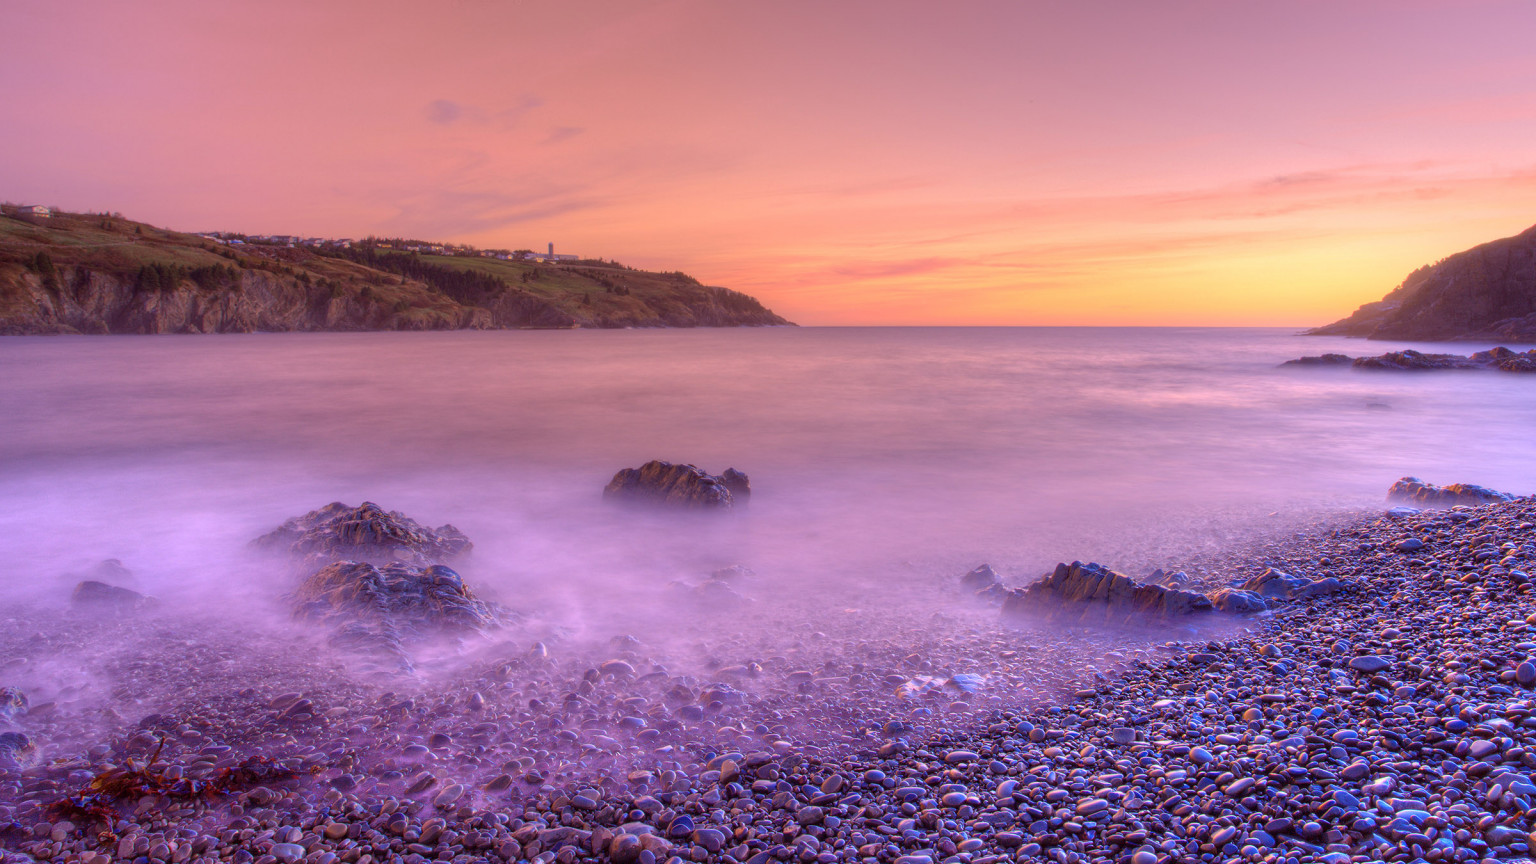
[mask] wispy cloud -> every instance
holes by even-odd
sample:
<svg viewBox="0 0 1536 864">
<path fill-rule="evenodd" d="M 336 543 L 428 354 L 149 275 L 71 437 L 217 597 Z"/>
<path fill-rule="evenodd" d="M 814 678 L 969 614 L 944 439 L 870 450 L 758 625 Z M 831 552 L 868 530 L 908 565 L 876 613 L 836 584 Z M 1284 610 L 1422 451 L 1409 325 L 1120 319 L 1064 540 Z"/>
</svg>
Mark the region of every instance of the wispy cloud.
<svg viewBox="0 0 1536 864">
<path fill-rule="evenodd" d="M 457 122 L 463 115 L 463 108 L 456 102 L 444 99 L 432 100 L 426 107 L 425 112 L 428 121 L 440 125 L 451 125 Z"/>
<path fill-rule="evenodd" d="M 961 263 L 960 259 L 930 257 L 924 258 L 879 262 L 858 262 L 833 266 L 823 273 L 849 280 L 875 280 L 916 275 L 946 269 Z"/>
<path fill-rule="evenodd" d="M 547 135 L 543 142 L 544 144 L 549 145 L 557 144 L 574 138 L 582 134 L 586 131 L 585 127 L 569 126 L 557 126 Z"/>
<path fill-rule="evenodd" d="M 447 126 L 462 124 L 501 129 L 511 129 L 517 127 L 526 115 L 545 104 L 540 97 L 530 94 L 525 94 L 515 98 L 512 104 L 504 107 L 486 107 L 458 100 L 441 98 L 430 101 L 422 110 L 428 121 L 436 125 Z"/>
</svg>

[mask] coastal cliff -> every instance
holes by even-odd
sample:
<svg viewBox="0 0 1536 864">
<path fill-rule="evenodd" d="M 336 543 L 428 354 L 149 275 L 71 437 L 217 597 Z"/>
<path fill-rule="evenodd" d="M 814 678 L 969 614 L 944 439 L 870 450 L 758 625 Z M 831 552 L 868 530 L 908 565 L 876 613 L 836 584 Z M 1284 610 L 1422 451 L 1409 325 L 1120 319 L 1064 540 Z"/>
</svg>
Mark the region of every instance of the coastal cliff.
<svg viewBox="0 0 1536 864">
<path fill-rule="evenodd" d="M 0 212 L 0 334 L 122 334 L 320 331 L 743 326 L 789 325 L 747 294 L 701 284 L 682 273 L 654 273 L 613 266 L 573 266 L 384 250 L 373 247 L 316 249 L 273 244 L 228 244 L 112 216 L 56 213 L 45 220 Z"/>
<path fill-rule="evenodd" d="M 1346 319 L 1307 331 L 1308 335 L 1336 335 L 1383 339 L 1425 341 L 1471 340 L 1536 342 L 1536 226 L 1518 235 L 1483 244 L 1414 271 L 1400 285 L 1381 300 L 1363 305 Z"/>
</svg>

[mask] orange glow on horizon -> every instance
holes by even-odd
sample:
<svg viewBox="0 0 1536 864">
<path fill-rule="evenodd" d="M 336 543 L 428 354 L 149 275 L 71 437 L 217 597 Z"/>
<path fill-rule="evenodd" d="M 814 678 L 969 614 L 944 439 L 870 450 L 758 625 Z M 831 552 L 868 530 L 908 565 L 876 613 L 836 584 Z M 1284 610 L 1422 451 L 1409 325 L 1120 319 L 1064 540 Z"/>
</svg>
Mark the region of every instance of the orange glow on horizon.
<svg viewBox="0 0 1536 864">
<path fill-rule="evenodd" d="M 1053 4 L 983 2 L 956 7 L 890 2 L 743 4 L 701 2 L 454 4 L 280 2 L 249 8 L 177 2 L 5 5 L 0 24 L 13 38 L 0 57 L 7 134 L 0 139 L 0 199 L 123 213 L 172 228 L 344 236 L 405 236 L 502 248 L 559 248 L 740 289 L 801 324 L 1089 324 L 1308 325 L 1329 322 L 1382 295 L 1417 266 L 1536 224 L 1536 162 L 1525 145 L 1536 132 L 1535 6 L 1512 2 Z"/>
</svg>

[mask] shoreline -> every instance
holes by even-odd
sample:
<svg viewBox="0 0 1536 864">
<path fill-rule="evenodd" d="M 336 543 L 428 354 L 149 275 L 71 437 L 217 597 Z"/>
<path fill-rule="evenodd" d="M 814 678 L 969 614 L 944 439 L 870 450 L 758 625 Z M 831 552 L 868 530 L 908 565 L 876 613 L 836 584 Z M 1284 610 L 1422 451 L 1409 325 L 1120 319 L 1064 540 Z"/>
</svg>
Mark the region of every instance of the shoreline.
<svg viewBox="0 0 1536 864">
<path fill-rule="evenodd" d="M 656 694 L 641 706 L 643 671 L 576 672 L 566 696 L 556 678 L 529 692 L 551 659 L 532 657 L 502 664 L 500 689 L 441 688 L 435 705 L 368 687 L 327 693 L 320 674 L 275 697 L 234 683 L 250 670 L 231 666 L 229 694 L 202 719 L 151 714 L 135 732 L 64 761 L 0 775 L 0 846 L 11 860 L 317 862 L 452 860 L 809 862 L 882 861 L 994 864 L 1001 861 L 1518 860 L 1530 855 L 1536 760 L 1536 691 L 1521 683 L 1536 652 L 1536 608 L 1529 574 L 1536 562 L 1536 499 L 1473 508 L 1337 521 L 1296 537 L 1220 552 L 1235 575 L 1263 564 L 1310 566 L 1361 583 L 1349 593 L 1291 603 L 1252 623 L 1253 632 L 1171 650 L 1142 644 L 1106 675 L 1038 708 L 1011 706 L 948 691 L 894 703 L 936 716 L 925 739 L 888 704 L 885 725 L 862 736 L 847 734 L 870 720 L 868 704 L 836 693 L 889 682 L 766 667 L 797 686 L 754 705 L 788 719 L 778 727 L 729 722 L 736 688 L 703 683 L 687 703 Z M 149 772 L 171 780 L 206 775 L 236 752 L 271 754 L 291 774 L 183 798 L 174 790 L 110 802 L 112 842 L 101 842 L 101 824 L 77 825 L 42 811 L 82 787 L 107 764 L 132 766 L 171 731 L 176 736 Z M 485 773 L 496 736 L 481 719 L 511 695 L 524 732 L 574 731 L 565 760 L 623 765 L 615 754 L 682 737 L 617 781 L 539 790 L 509 769 L 479 789 L 456 779 Z M 322 739 L 416 755 L 342 782 L 368 755 L 313 746 Z M 720 718 L 713 742 L 688 729 L 691 710 Z M 599 715 L 626 710 L 621 735 L 598 730 Z M 374 721 L 347 726 L 350 714 L 373 702 Z M 27 715 L 18 724 L 37 731 L 52 721 Z M 966 717 L 952 725 L 942 719 L 959 702 Z M 1410 553 L 1395 546 L 1411 536 L 1426 546 Z M 455 743 L 406 744 L 442 733 Z M 802 747 L 816 728 L 829 743 Z M 194 655 L 183 662 L 241 662 Z"/>
</svg>

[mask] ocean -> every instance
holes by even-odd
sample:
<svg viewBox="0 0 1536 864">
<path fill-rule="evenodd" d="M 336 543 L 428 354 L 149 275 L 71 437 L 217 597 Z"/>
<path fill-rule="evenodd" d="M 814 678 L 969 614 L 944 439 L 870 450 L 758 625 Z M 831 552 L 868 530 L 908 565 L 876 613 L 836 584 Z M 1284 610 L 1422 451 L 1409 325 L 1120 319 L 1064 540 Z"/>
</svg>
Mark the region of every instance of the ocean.
<svg viewBox="0 0 1536 864">
<path fill-rule="evenodd" d="M 1386 488 L 1403 474 L 1527 493 L 1536 490 L 1531 380 L 1509 373 L 1383 373 L 1279 366 L 1303 353 L 1378 353 L 1403 346 L 1467 352 L 1487 345 L 1426 346 L 1301 336 L 1288 329 L 1111 328 L 778 328 L 768 329 L 287 334 L 8 338 L 0 341 L 0 522 L 12 591 L 63 599 L 74 574 L 105 558 L 121 559 L 151 592 L 213 591 L 246 570 L 233 563 L 251 537 L 330 501 L 373 501 L 431 524 L 454 523 L 477 544 L 471 576 L 524 603 L 587 615 L 717 567 L 740 563 L 796 596 L 929 585 L 987 561 L 1018 582 L 1043 574 L 1058 561 L 1093 560 L 1134 575 L 1322 511 L 1381 506 Z M 639 515 L 605 506 L 600 491 L 616 471 L 654 458 L 746 472 L 754 489 L 750 505 L 720 519 Z"/>
</svg>

